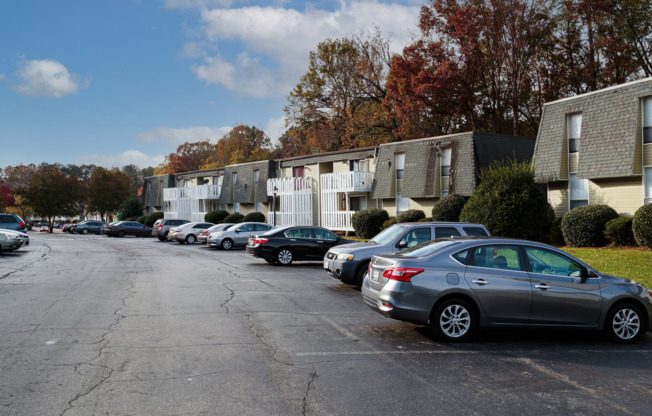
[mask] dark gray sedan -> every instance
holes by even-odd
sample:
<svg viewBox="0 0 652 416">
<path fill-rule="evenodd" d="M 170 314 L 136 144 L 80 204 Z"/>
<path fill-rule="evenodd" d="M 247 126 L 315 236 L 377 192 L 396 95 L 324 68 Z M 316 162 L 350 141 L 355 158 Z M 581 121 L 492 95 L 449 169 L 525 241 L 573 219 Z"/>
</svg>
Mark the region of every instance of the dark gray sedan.
<svg viewBox="0 0 652 416">
<path fill-rule="evenodd" d="M 652 291 L 636 282 L 602 273 L 564 252 L 548 245 L 522 240 L 491 238 L 466 238 L 462 237 L 434 240 L 395 254 L 374 256 L 362 286 L 362 300 L 378 313 L 400 320 L 429 325 L 434 335 L 442 341 L 463 341 L 469 339 L 477 327 L 545 327 L 602 330 L 614 341 L 624 343 L 634 342 L 644 334 L 652 321 Z"/>
<path fill-rule="evenodd" d="M 131 221 L 118 221 L 104 226 L 102 229 L 102 233 L 110 237 L 114 236 L 123 237 L 127 235 L 131 235 L 135 236 L 146 237 L 151 236 L 152 228 L 143 225 L 137 222 Z"/>
</svg>

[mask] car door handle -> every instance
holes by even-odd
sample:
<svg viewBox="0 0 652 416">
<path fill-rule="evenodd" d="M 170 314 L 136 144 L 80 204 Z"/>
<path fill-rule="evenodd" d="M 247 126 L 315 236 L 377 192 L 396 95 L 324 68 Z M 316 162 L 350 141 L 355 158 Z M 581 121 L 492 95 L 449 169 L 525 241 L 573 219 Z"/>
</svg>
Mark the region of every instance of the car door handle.
<svg viewBox="0 0 652 416">
<path fill-rule="evenodd" d="M 476 279 L 478 280 L 473 280 L 472 283 L 483 286 L 489 284 L 489 282 L 483 279 Z"/>
<path fill-rule="evenodd" d="M 317 243 L 323 244 L 324 242 L 325 241 L 318 240 Z"/>
<path fill-rule="evenodd" d="M 547 290 L 551 287 L 544 283 L 541 284 L 537 284 L 536 283 L 535 288 L 543 290 Z"/>
</svg>

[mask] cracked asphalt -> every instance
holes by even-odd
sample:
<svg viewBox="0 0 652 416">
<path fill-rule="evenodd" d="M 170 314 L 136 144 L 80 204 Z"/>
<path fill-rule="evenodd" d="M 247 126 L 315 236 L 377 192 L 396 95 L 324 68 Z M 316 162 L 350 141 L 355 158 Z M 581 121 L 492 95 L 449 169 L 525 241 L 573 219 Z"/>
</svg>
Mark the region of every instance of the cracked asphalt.
<svg viewBox="0 0 652 416">
<path fill-rule="evenodd" d="M 384 318 L 364 306 L 355 290 L 327 276 L 319 263 L 296 263 L 288 267 L 272 266 L 239 250 L 228 252 L 143 238 L 117 238 L 31 233 L 31 245 L 17 252 L 0 254 L 0 415 L 488 415 L 522 414 L 535 415 L 649 415 L 652 402 L 652 334 L 647 334 L 640 343 L 624 346 L 609 343 L 598 333 L 539 331 L 482 331 L 473 343 L 443 345 L 431 339 L 425 328 Z"/>
</svg>

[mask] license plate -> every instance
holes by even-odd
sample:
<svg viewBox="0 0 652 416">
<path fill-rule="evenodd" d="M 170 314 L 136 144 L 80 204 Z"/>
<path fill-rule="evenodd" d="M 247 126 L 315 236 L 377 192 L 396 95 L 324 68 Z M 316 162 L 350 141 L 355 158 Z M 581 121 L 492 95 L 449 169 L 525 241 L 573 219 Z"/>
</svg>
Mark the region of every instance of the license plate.
<svg viewBox="0 0 652 416">
<path fill-rule="evenodd" d="M 329 268 L 328 261 L 324 261 L 323 265 L 324 269 L 328 269 Z"/>
<path fill-rule="evenodd" d="M 379 271 L 377 270 L 373 270 L 371 276 L 371 280 L 377 282 L 379 281 Z"/>
</svg>

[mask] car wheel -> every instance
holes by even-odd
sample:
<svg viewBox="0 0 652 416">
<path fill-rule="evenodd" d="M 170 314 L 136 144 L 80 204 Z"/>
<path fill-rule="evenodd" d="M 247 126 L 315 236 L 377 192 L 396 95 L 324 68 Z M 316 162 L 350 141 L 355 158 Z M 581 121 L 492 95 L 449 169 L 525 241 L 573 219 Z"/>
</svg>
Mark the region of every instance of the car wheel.
<svg viewBox="0 0 652 416">
<path fill-rule="evenodd" d="M 125 233 L 126 234 L 124 230 L 120 230 L 117 234 L 118 237 L 125 237 Z"/>
<path fill-rule="evenodd" d="M 166 231 L 163 235 L 163 241 L 167 241 L 168 239 L 168 233 L 170 232 Z"/>
<path fill-rule="evenodd" d="M 369 263 L 370 262 L 365 262 L 359 266 L 356 272 L 355 281 L 354 283 L 357 288 L 361 288 L 365 276 L 368 271 Z"/>
<path fill-rule="evenodd" d="M 645 333 L 645 319 L 639 307 L 631 303 L 626 302 L 615 306 L 609 313 L 605 322 L 605 331 L 609 338 L 614 341 L 620 343 L 633 343 Z"/>
<path fill-rule="evenodd" d="M 221 244 L 221 248 L 225 250 L 230 250 L 233 246 L 233 241 L 229 239 L 224 239 Z"/>
<path fill-rule="evenodd" d="M 270 264 L 275 264 L 276 262 L 276 260 L 271 258 L 264 258 L 265 261 Z"/>
<path fill-rule="evenodd" d="M 186 243 L 190 244 L 194 244 L 196 242 L 196 238 L 193 234 L 189 234 L 185 239 Z"/>
<path fill-rule="evenodd" d="M 82 234 L 87 235 L 88 233 L 88 229 L 83 229 L 82 232 Z"/>
<path fill-rule="evenodd" d="M 285 248 L 281 248 L 277 253 L 276 257 L 276 261 L 280 264 L 285 266 L 291 264 L 293 260 L 293 254 L 292 250 Z"/>
<path fill-rule="evenodd" d="M 157 237 L 159 240 L 160 241 L 162 242 L 166 240 L 164 237 L 159 237 L 161 236 Z"/>
<path fill-rule="evenodd" d="M 448 342 L 462 342 L 468 340 L 472 335 L 475 329 L 476 323 L 475 310 L 466 300 L 454 298 L 446 301 L 439 305 L 430 318 L 429 326 L 434 336 L 441 341 Z"/>
</svg>

